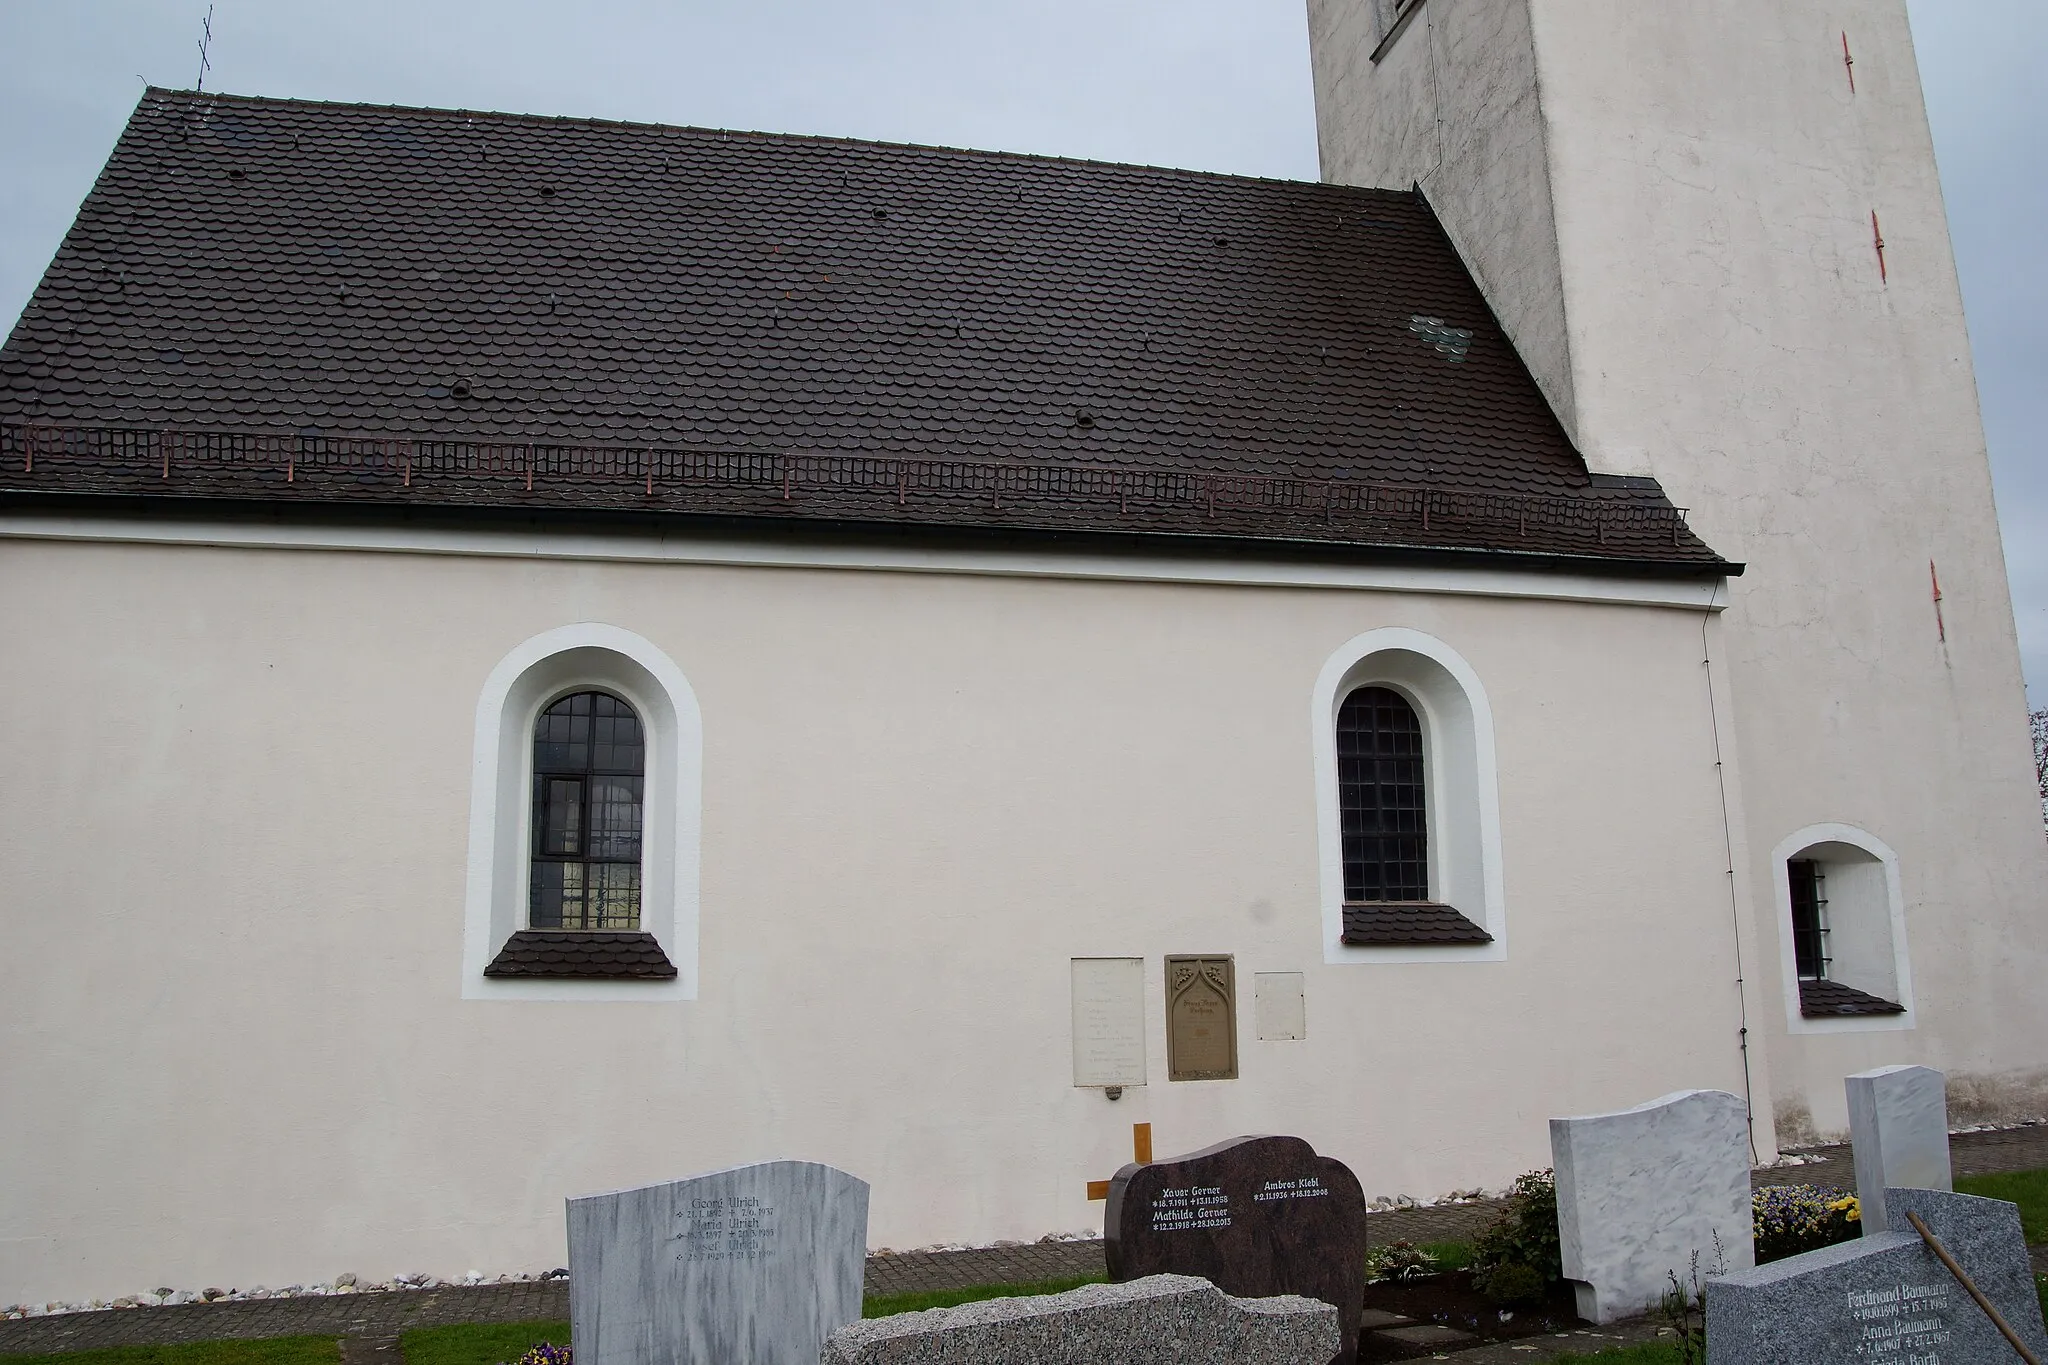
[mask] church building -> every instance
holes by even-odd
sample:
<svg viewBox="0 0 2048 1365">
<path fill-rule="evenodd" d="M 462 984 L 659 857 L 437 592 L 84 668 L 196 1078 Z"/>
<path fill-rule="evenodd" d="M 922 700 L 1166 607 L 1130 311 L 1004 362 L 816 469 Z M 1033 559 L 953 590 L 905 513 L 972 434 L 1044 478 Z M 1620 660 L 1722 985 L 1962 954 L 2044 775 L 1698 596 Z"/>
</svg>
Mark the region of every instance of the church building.
<svg viewBox="0 0 2048 1365">
<path fill-rule="evenodd" d="M 1893 1062 L 1941 1068 L 1958 1119 L 2048 1117 L 2048 885 L 2014 629 L 1962 309 L 1903 0 L 1793 0 L 1751 9 L 1611 0 L 1309 0 L 1321 184 L 831 138 L 148 90 L 0 355 L 0 881 L 9 950 L 0 959 L 0 1303 L 562 1265 L 564 1198 L 775 1157 L 822 1160 L 871 1181 L 874 1246 L 1027 1240 L 1101 1225 L 1089 1196 L 1150 1122 L 1162 1156 L 1252 1132 L 1301 1135 L 1379 1194 L 1430 1197 L 1549 1165 L 1547 1121 L 1704 1086 L 1747 1098 L 1756 1159 L 1845 1130 L 1844 1074 Z"/>
</svg>

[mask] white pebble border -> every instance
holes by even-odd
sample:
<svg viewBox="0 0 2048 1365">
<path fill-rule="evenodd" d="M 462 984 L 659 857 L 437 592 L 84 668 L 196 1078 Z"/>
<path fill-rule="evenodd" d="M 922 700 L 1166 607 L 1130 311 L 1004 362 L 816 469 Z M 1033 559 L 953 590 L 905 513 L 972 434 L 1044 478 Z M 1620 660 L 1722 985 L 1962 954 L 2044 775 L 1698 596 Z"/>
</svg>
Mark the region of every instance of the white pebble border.
<svg viewBox="0 0 2048 1365">
<path fill-rule="evenodd" d="M 473 1269 L 455 1281 L 424 1274 L 403 1275 L 387 1281 L 364 1284 L 352 1274 L 337 1276 L 335 1281 L 270 1289 L 260 1285 L 247 1290 L 210 1288 L 200 1291 L 163 1289 L 108 1301 L 60 1302 L 0 1307 L 0 1319 L 17 1319 L 76 1312 L 172 1306 L 204 1302 L 228 1302 L 407 1291 L 451 1287 L 543 1281 L 567 1278 L 566 1269 L 534 1273 L 502 1274 L 492 1279 Z M 1476 1187 L 1422 1201 L 1409 1196 L 1379 1196 L 1368 1202 L 1367 1209 L 1378 1212 L 1475 1204 L 1504 1196 Z M 937 1243 L 908 1249 L 870 1248 L 869 1256 L 883 1256 L 1017 1248 L 1030 1244 L 1008 1239 L 984 1243 Z M 1951 1130 L 1952 1135 L 2015 1130 L 2048 1124 L 2048 1119 L 2030 1119 L 2011 1123 L 1966 1125 Z M 1830 1158 L 1801 1152 L 1782 1152 L 1759 1170 L 1822 1163 Z M 1099 1228 L 1047 1233 L 1037 1244 L 1098 1240 L 1102 1235 Z"/>
<path fill-rule="evenodd" d="M 874 1257 L 1018 1248 L 1034 1244 L 1011 1239 L 1000 1239 L 986 1243 L 938 1243 L 909 1248 L 874 1247 L 869 1249 L 867 1255 Z M 1082 1229 L 1073 1231 L 1059 1231 L 1046 1234 L 1037 1240 L 1037 1245 L 1101 1240 L 1101 1231 L 1094 1229 Z"/>
<path fill-rule="evenodd" d="M 463 1286 L 532 1282 L 566 1279 L 567 1270 L 559 1269 L 544 1272 L 504 1274 L 491 1278 L 473 1269 L 459 1279 L 446 1280 L 427 1274 L 401 1275 L 385 1282 L 363 1283 L 352 1273 L 344 1273 L 331 1282 L 270 1288 L 260 1285 L 247 1289 L 174 1290 L 166 1288 L 107 1301 L 96 1299 L 86 1302 L 52 1302 L 41 1304 L 11 1305 L 0 1309 L 0 1319 L 18 1319 L 77 1312 L 176 1306 L 197 1303 L 215 1303 L 396 1292 Z"/>
</svg>

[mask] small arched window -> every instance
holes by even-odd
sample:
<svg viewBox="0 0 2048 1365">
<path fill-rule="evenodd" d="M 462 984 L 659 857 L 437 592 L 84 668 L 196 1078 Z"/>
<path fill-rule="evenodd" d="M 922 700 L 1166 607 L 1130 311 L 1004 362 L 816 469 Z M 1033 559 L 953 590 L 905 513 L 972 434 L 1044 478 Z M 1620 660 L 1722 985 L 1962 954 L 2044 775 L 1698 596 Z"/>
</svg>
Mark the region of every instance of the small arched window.
<svg viewBox="0 0 2048 1365">
<path fill-rule="evenodd" d="M 1337 716 L 1336 737 L 1345 901 L 1350 902 L 1424 902 L 1429 900 L 1425 759 L 1422 726 L 1411 703 L 1396 691 L 1379 685 L 1358 688 L 1347 695 Z"/>
<path fill-rule="evenodd" d="M 604 692 L 583 691 L 559 698 L 537 717 L 533 740 L 533 816 L 529 927 L 536 930 L 636 931 L 640 928 L 642 827 L 645 744 L 640 721 L 628 703 Z"/>
<path fill-rule="evenodd" d="M 1792 970 L 1788 983 L 1796 992 L 1796 1014 L 1800 1022 L 1859 1020 L 1871 1023 L 1901 1022 L 1909 1011 L 1902 898 L 1897 886 L 1897 855 L 1874 837 L 1845 825 L 1812 826 L 1784 842 L 1776 852 L 1783 875 L 1782 936 Z"/>
</svg>

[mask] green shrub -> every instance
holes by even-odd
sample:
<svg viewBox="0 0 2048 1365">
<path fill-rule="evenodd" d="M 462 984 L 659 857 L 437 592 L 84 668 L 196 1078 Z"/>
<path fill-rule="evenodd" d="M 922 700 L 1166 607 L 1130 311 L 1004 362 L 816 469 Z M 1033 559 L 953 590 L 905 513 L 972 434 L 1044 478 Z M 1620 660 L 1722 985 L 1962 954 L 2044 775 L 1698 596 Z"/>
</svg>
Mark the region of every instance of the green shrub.
<svg viewBox="0 0 2048 1365">
<path fill-rule="evenodd" d="M 1550 1283 L 1536 1267 L 1524 1263 L 1510 1262 L 1494 1267 L 1487 1276 L 1483 1291 L 1492 1301 L 1505 1305 L 1512 1305 L 1541 1302 L 1547 1295 Z"/>
<path fill-rule="evenodd" d="M 1507 1304 L 1541 1300 L 1562 1277 L 1554 1174 L 1548 1169 L 1519 1176 L 1507 1195 L 1507 1208 L 1473 1241 L 1471 1265 L 1474 1286 L 1496 1302 Z"/>
<path fill-rule="evenodd" d="M 1861 1234 L 1860 1207 L 1855 1196 L 1833 1188 L 1809 1185 L 1768 1186 L 1752 1194 L 1755 1260 L 1761 1264 L 1854 1239 Z"/>
</svg>

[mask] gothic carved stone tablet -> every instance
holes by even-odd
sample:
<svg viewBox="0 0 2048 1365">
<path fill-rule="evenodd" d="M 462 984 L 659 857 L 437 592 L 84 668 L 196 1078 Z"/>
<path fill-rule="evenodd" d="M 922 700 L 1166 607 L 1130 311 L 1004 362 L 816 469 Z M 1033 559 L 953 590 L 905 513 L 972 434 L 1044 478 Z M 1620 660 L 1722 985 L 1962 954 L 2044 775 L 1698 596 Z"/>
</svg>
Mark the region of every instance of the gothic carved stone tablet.
<svg viewBox="0 0 2048 1365">
<path fill-rule="evenodd" d="M 1168 956 L 1166 962 L 1169 1079 L 1173 1081 L 1237 1079 L 1236 1021 L 1233 959 L 1226 955 L 1214 956 Z"/>
</svg>

